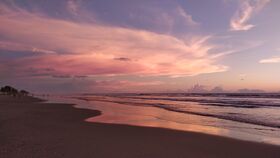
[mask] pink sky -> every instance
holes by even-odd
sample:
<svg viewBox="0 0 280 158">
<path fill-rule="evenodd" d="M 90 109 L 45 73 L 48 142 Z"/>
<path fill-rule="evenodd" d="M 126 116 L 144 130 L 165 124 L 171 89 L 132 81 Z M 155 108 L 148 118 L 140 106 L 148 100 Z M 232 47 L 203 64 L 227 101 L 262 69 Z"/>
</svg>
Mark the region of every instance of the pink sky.
<svg viewBox="0 0 280 158">
<path fill-rule="evenodd" d="M 220 2 L 224 7 L 237 5 L 228 20 L 228 26 L 219 32 L 211 30 L 204 30 L 203 25 L 207 22 L 196 19 L 196 11 L 192 14 L 181 3 L 174 3 L 173 11 L 165 10 L 164 4 L 158 8 L 148 8 L 148 12 L 153 12 L 150 17 L 143 16 L 144 20 L 143 24 L 148 24 L 151 28 L 156 27 L 160 30 L 165 27 L 165 31 L 156 31 L 152 29 L 141 28 L 139 23 L 116 24 L 123 19 L 113 24 L 108 23 L 105 17 L 98 16 L 100 11 L 92 12 L 86 6 L 84 1 L 73 1 L 69 0 L 63 2 L 55 15 L 50 15 L 56 2 L 48 2 L 50 9 L 43 10 L 40 6 L 43 2 L 31 3 L 27 6 L 22 5 L 20 1 L 0 2 L 0 44 L 1 56 L 0 73 L 4 83 L 11 84 L 36 91 L 53 91 L 53 89 L 41 88 L 50 85 L 60 87 L 62 92 L 64 87 L 72 84 L 89 85 L 82 88 L 72 89 L 78 91 L 93 91 L 98 90 L 107 92 L 114 91 L 168 91 L 185 90 L 197 83 L 205 85 L 211 89 L 216 86 L 221 86 L 231 90 L 243 88 L 272 90 L 276 90 L 280 87 L 272 88 L 271 84 L 278 84 L 276 80 L 269 82 L 271 77 L 276 77 L 274 71 L 267 75 L 263 68 L 257 69 L 265 64 L 279 64 L 278 55 L 266 55 L 258 53 L 254 56 L 260 58 L 254 63 L 248 62 L 249 67 L 256 67 L 249 69 L 245 66 L 244 70 L 239 68 L 239 62 L 243 60 L 244 56 L 235 57 L 241 52 L 247 53 L 262 46 L 268 39 L 258 39 L 249 33 L 259 26 L 251 23 L 251 19 L 261 14 L 270 2 L 269 0 L 259 0 L 255 2 L 248 0 L 235 4 L 231 2 Z M 256 73 L 268 76 L 265 80 L 250 80 Z M 128 11 L 130 18 L 139 18 L 141 14 Z M 154 19 L 158 15 L 159 19 L 154 23 L 145 22 L 150 18 Z M 266 46 L 266 50 L 278 49 L 273 46 Z M 183 28 L 187 29 L 176 32 L 174 28 Z M 240 74 L 245 74 L 241 81 Z M 68 87 L 66 91 L 73 91 Z M 208 81 L 204 79 L 206 74 Z M 128 4 L 132 7 L 135 4 Z M 143 2 L 143 6 L 148 5 Z M 29 82 L 35 85 L 28 84 Z"/>
</svg>

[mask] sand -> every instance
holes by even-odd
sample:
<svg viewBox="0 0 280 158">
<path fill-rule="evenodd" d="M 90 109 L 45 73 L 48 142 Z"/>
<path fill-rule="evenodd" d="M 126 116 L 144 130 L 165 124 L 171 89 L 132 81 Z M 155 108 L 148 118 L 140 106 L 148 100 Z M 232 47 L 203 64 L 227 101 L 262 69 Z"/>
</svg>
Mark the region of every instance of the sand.
<svg viewBox="0 0 280 158">
<path fill-rule="evenodd" d="M 95 123 L 85 122 L 85 118 L 101 115 L 100 111 L 77 109 L 68 104 L 56 104 L 44 103 L 37 99 L 29 97 L 25 97 L 17 98 L 0 95 L 0 158 L 59 158 L 63 157 L 68 158 L 167 158 L 227 158 L 236 157 L 240 158 L 280 158 L 280 146 L 276 146 L 265 144 L 244 141 L 228 138 L 198 133 L 146 127 L 137 127 L 133 126 Z"/>
</svg>

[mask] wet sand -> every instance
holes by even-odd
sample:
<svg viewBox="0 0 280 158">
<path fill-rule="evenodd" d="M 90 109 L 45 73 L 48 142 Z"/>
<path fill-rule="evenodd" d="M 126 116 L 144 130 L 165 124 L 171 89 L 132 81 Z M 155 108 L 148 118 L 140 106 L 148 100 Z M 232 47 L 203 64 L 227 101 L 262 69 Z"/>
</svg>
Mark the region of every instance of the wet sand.
<svg viewBox="0 0 280 158">
<path fill-rule="evenodd" d="M 17 98 L 0 95 L 0 158 L 29 158 L 33 157 L 48 158 L 58 158 L 62 157 L 71 158 L 157 158 L 163 158 L 167 157 L 172 158 L 184 158 L 188 157 L 193 158 L 229 158 L 233 157 L 260 158 L 280 158 L 280 146 L 276 146 L 265 144 L 244 141 L 222 137 L 191 132 L 187 132 L 156 128 L 96 123 L 85 122 L 85 118 L 101 115 L 100 111 L 77 109 L 68 104 L 56 104 L 44 103 L 37 99 L 29 97 L 25 97 Z"/>
</svg>

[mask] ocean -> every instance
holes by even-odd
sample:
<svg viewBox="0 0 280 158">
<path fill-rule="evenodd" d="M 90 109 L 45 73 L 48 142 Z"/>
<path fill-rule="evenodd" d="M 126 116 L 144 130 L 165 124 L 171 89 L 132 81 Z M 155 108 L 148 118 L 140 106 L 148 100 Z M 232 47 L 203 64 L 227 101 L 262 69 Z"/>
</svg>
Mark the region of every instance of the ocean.
<svg viewBox="0 0 280 158">
<path fill-rule="evenodd" d="M 280 94 L 271 93 L 259 94 L 232 93 L 216 94 L 198 94 L 180 93 L 132 94 L 80 94 L 55 97 L 48 97 L 53 102 L 62 102 L 75 103 L 77 108 L 83 108 L 100 110 L 102 115 L 85 120 L 92 122 L 108 123 L 123 124 L 140 126 L 157 127 L 180 130 L 204 133 L 223 136 L 245 140 L 280 145 Z"/>
</svg>

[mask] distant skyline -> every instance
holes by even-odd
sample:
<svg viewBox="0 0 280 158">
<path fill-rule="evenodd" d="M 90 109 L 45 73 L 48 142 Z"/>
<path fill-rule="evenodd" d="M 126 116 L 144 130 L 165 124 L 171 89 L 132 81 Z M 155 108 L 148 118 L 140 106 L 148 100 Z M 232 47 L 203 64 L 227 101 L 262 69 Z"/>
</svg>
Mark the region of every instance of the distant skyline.
<svg viewBox="0 0 280 158">
<path fill-rule="evenodd" d="M 197 90 L 218 91 L 240 91 L 244 90 L 253 91 L 280 92 L 280 24 L 279 17 L 280 1 L 276 0 L 152 0 L 135 1 L 131 0 L 47 0 L 1 0 L 0 8 L 0 86 L 9 85 L 39 93 L 80 93 L 133 92 L 175 92 L 187 91 L 195 85 L 200 85 Z"/>
</svg>

